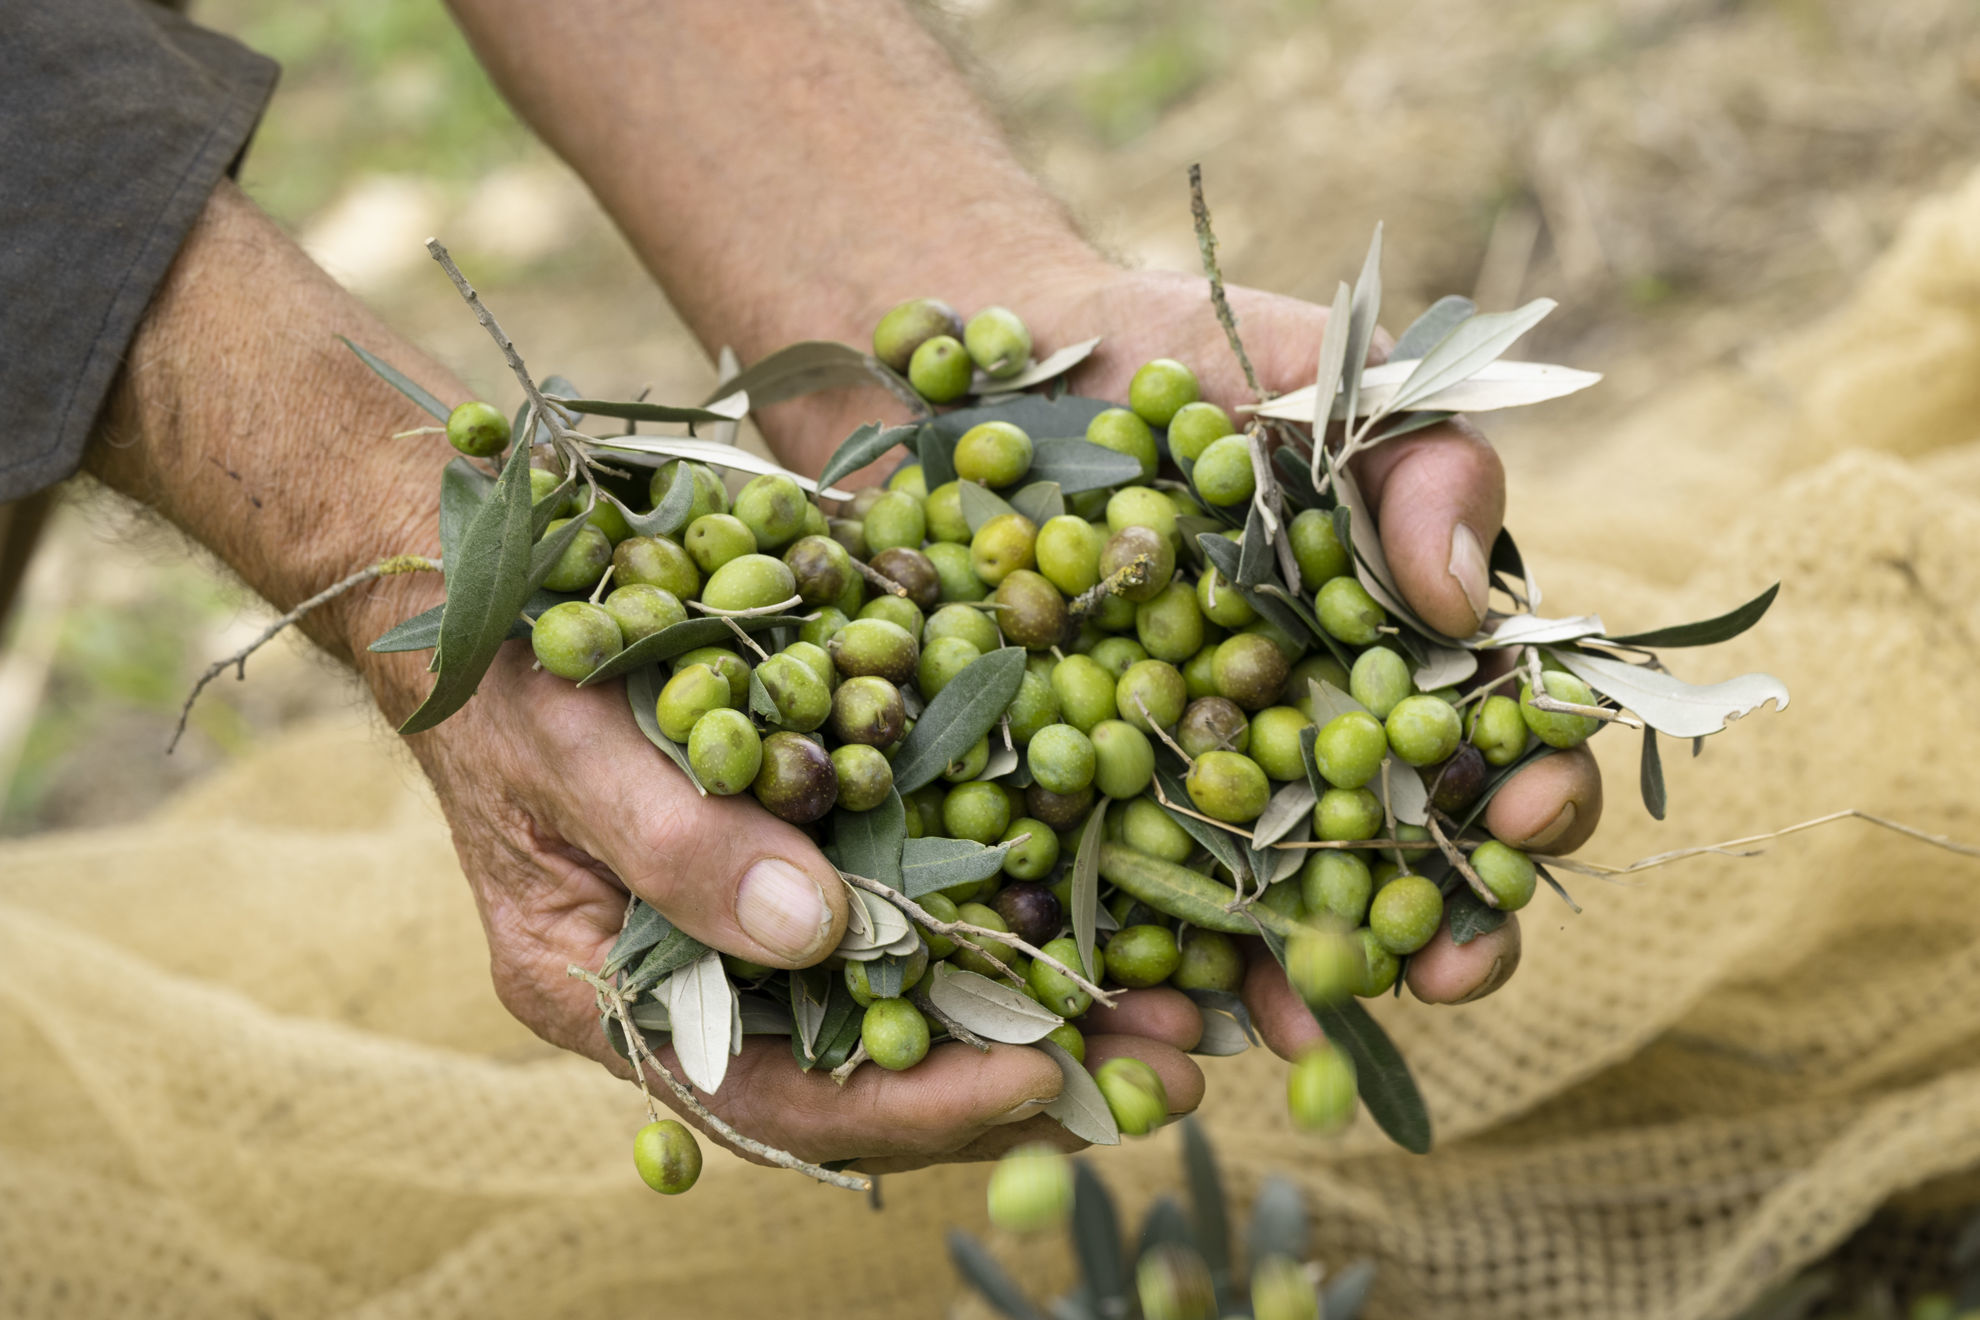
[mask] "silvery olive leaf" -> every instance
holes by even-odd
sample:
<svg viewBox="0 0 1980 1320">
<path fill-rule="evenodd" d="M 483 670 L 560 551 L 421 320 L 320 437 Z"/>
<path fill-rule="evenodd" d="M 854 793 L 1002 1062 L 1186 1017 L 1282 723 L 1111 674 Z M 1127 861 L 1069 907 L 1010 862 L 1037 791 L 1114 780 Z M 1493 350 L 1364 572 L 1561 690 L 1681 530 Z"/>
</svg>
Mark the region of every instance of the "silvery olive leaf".
<svg viewBox="0 0 1980 1320">
<path fill-rule="evenodd" d="M 1595 690 L 1611 698 L 1659 731 L 1673 737 L 1699 737 L 1719 732 L 1731 722 L 1771 700 L 1780 711 L 1789 705 L 1789 691 L 1779 679 L 1765 673 L 1751 673 L 1711 685 L 1691 685 L 1671 674 L 1581 652 L 1555 649 L 1548 653 Z"/>
<path fill-rule="evenodd" d="M 1189 1052 L 1201 1055 L 1223 1057 L 1240 1054 L 1260 1042 L 1247 1009 L 1238 994 L 1196 988 L 1185 992 L 1198 1006 L 1203 1025 L 1203 1034 L 1198 1044 Z"/>
<path fill-rule="evenodd" d="M 959 483 L 958 494 L 961 511 L 972 534 L 993 518 L 1016 511 L 1012 505 L 977 482 L 964 480 Z"/>
<path fill-rule="evenodd" d="M 1367 709 L 1346 692 L 1332 684 L 1320 679 L 1309 679 L 1309 686 L 1312 696 L 1315 724 L 1322 727 L 1343 714 L 1356 711 L 1367 714 Z"/>
<path fill-rule="evenodd" d="M 855 890 L 856 896 L 864 908 L 871 924 L 872 932 L 869 942 L 876 948 L 888 948 L 914 935 L 913 925 L 905 913 L 886 898 L 865 890 Z"/>
<path fill-rule="evenodd" d="M 1504 619 L 1481 645 L 1496 647 L 1513 647 L 1572 641 L 1588 637 L 1601 637 L 1605 631 L 1605 626 L 1599 616 L 1591 615 L 1559 619 L 1540 618 L 1531 614 L 1518 614 Z"/>
<path fill-rule="evenodd" d="M 1001 870 L 1012 844 L 1002 844 L 987 847 L 966 839 L 928 836 L 904 841 L 902 860 L 902 891 L 910 898 L 918 898 L 926 894 L 957 885 L 985 879 Z"/>
<path fill-rule="evenodd" d="M 1307 413 L 1305 417 L 1290 419 L 1307 421 L 1314 426 L 1316 434 L 1323 432 L 1331 416 L 1331 408 L 1322 416 L 1319 400 L 1332 400 L 1338 394 L 1349 343 L 1352 319 L 1352 291 L 1345 282 L 1340 282 L 1323 335 L 1320 348 L 1315 387 L 1307 394 Z M 1322 476 L 1325 448 L 1317 443 L 1312 450 L 1310 480 L 1317 489 Z"/>
<path fill-rule="evenodd" d="M 1310 854 L 1303 850 L 1286 848 L 1275 851 L 1277 860 L 1265 882 L 1269 885 L 1284 882 L 1299 872 Z M 1310 811 L 1279 841 L 1283 843 L 1304 843 L 1312 838 L 1312 816 Z"/>
<path fill-rule="evenodd" d="M 1476 314 L 1477 308 L 1471 299 L 1458 295 L 1445 295 L 1436 301 L 1398 336 L 1388 355 L 1395 360 L 1420 359 L 1440 342 L 1460 323 Z"/>
<path fill-rule="evenodd" d="M 1098 861 L 1105 819 L 1112 800 L 1102 796 L 1089 816 L 1083 828 L 1072 868 L 1072 880 L 1068 915 L 1083 971 L 1090 975 L 1094 972 L 1094 954 L 1098 914 Z"/>
<path fill-rule="evenodd" d="M 1057 1014 L 1018 991 L 945 962 L 936 964 L 927 992 L 935 1006 L 965 1028 L 989 1040 L 1012 1044 L 1030 1044 L 1041 1040 L 1063 1022 Z"/>
<path fill-rule="evenodd" d="M 672 1024 L 672 1043 L 684 1075 L 696 1087 L 709 1095 L 716 1092 L 727 1072 L 732 1034 L 734 991 L 721 964 L 719 952 L 711 950 L 694 963 L 675 972 L 666 982 L 668 1011 Z"/>
<path fill-rule="evenodd" d="M 920 429 L 917 425 L 886 426 L 876 421 L 860 426 L 840 445 L 820 473 L 819 480 L 827 485 L 872 463 L 897 446 L 912 445 Z"/>
<path fill-rule="evenodd" d="M 794 1029 L 793 1013 L 790 1007 L 769 996 L 746 994 L 738 996 L 738 1013 L 742 1032 L 746 1035 L 790 1035 Z"/>
<path fill-rule="evenodd" d="M 714 441 L 685 437 L 624 435 L 611 437 L 594 437 L 587 441 L 586 449 L 611 453 L 689 459 L 713 466 L 730 468 L 758 475 L 782 475 L 790 477 L 803 489 L 831 499 L 846 500 L 852 498 L 851 492 L 832 487 L 821 489 L 815 481 L 790 471 L 773 461 L 742 449 Z"/>
<path fill-rule="evenodd" d="M 992 378 L 979 371 L 975 373 L 972 388 L 983 404 L 994 404 L 1000 397 L 1043 384 L 1069 372 L 1091 355 L 1101 341 L 1099 336 L 1061 349 L 1040 360 L 1029 363 L 1024 370 L 1013 376 L 1004 378 Z"/>
<path fill-rule="evenodd" d="M 1111 1110 L 1091 1074 L 1060 1045 L 1042 1038 L 1037 1044 L 1059 1066 L 1062 1077 L 1062 1092 L 1043 1110 L 1076 1137 L 1093 1145 L 1116 1145 L 1120 1143 L 1120 1132 Z"/>
<path fill-rule="evenodd" d="M 1273 794 L 1264 811 L 1253 824 L 1253 847 L 1256 851 L 1284 838 L 1300 820 L 1309 818 L 1317 799 L 1311 787 L 1301 780 L 1285 783 Z"/>
<path fill-rule="evenodd" d="M 553 403 L 585 415 L 633 421 L 650 421 L 667 423 L 736 422 L 750 410 L 750 398 L 745 392 L 735 392 L 702 406 L 686 407 L 638 401 L 614 401 L 564 397 L 552 394 L 544 395 Z"/>
<path fill-rule="evenodd" d="M 1413 411 L 1479 413 L 1533 405 L 1576 393 L 1600 382 L 1602 374 L 1559 365 L 1519 361 L 1496 361 L 1481 367 L 1474 375 L 1403 406 Z M 1409 375 L 1420 363 L 1403 359 L 1368 368 L 1362 373 L 1362 386 L 1356 409 L 1358 416 L 1371 416 L 1399 410 L 1394 403 Z M 1238 410 L 1273 419 L 1311 423 L 1316 412 L 1317 386 L 1306 386 L 1257 405 L 1240 405 Z M 1346 417 L 1346 400 L 1338 399 L 1331 417 L 1339 421 Z"/>
<path fill-rule="evenodd" d="M 718 399 L 729 397 L 737 392 L 732 383 L 740 373 L 740 361 L 731 347 L 724 345 L 717 355 L 717 370 L 718 384 L 712 396 Z M 703 430 L 704 437 L 718 443 L 736 445 L 740 426 L 739 419 L 706 424 Z"/>
<path fill-rule="evenodd" d="M 1383 799 L 1398 821 L 1413 825 L 1423 825 L 1428 820 L 1429 794 L 1416 770 L 1391 754 L 1385 761 L 1386 775 L 1380 773 L 1367 785 L 1378 797 Z"/>
<path fill-rule="evenodd" d="M 693 769 L 686 749 L 666 736 L 658 724 L 656 706 L 660 685 L 657 667 L 649 666 L 631 672 L 626 676 L 625 691 L 637 726 L 643 735 L 675 764 L 696 788 L 698 794 L 706 797 L 706 792 Z"/>
<path fill-rule="evenodd" d="M 1426 644 L 1423 648 L 1425 659 L 1412 673 L 1412 678 L 1419 690 L 1427 692 L 1457 684 L 1468 679 L 1476 672 L 1478 664 L 1476 656 L 1471 650 Z"/>
<path fill-rule="evenodd" d="M 1020 488 L 1010 499 L 1011 507 L 1041 527 L 1052 518 L 1062 516 L 1066 511 L 1063 494 L 1057 482 L 1049 481 L 1034 481 Z"/>
<path fill-rule="evenodd" d="M 866 907 L 859 897 L 861 891 L 848 884 L 846 888 L 847 894 L 847 926 L 841 943 L 861 946 L 869 946 L 873 943 L 874 927 Z"/>
<path fill-rule="evenodd" d="M 339 339 L 372 370 L 431 415 L 444 424 L 450 415 L 450 410 L 434 395 L 372 353 L 357 345 L 346 336 L 338 335 Z"/>
<path fill-rule="evenodd" d="M 1357 411 L 1368 358 L 1378 323 L 1383 290 L 1381 272 L 1383 225 L 1378 221 L 1374 229 L 1361 271 L 1355 283 L 1351 305 L 1349 338 L 1342 366 L 1341 382 L 1346 416 L 1354 416 Z M 1307 418 L 1315 413 L 1315 404 L 1308 403 Z"/>
<path fill-rule="evenodd" d="M 1558 306 L 1554 300 L 1542 297 L 1511 311 L 1479 314 L 1458 321 L 1434 347 L 1424 353 L 1383 412 L 1397 411 L 1418 406 L 1452 386 L 1468 380 L 1499 357 L 1518 339 Z"/>
<path fill-rule="evenodd" d="M 1005 746 L 1000 742 L 993 741 L 990 756 L 982 773 L 976 778 L 980 781 L 999 780 L 1017 770 L 1020 760 L 1019 754 L 1014 748 Z"/>
</svg>

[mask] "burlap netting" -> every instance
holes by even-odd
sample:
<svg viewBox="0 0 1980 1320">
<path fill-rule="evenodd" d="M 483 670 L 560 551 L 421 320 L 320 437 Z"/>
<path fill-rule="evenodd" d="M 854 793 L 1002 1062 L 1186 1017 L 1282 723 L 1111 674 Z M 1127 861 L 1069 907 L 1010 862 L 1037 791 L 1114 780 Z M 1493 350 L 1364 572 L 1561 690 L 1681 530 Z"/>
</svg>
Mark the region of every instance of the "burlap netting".
<svg viewBox="0 0 1980 1320">
<path fill-rule="evenodd" d="M 303 731 L 131 829 L 27 840 L 0 853 L 0 1311 L 21 1315 L 388 1317 L 931 1315 L 953 1305 L 941 1227 L 980 1224 L 982 1170 L 953 1168 L 888 1179 L 884 1209 L 716 1154 L 691 1197 L 663 1201 L 636 1184 L 627 1158 L 637 1096 L 590 1065 L 552 1054 L 507 1019 L 489 991 L 480 936 L 440 819 L 388 736 L 356 724 Z M 1936 1216 L 1979 1196 L 1980 986 L 1980 865 L 1851 823 L 1772 845 L 1763 859 L 1702 859 L 1619 883 L 1569 877 L 1586 913 L 1576 918 L 1544 893 L 1526 917 L 1526 967 L 1504 994 L 1454 1011 L 1386 1001 L 1377 1009 L 1418 1069 L 1442 1139 L 1429 1159 L 1395 1153 L 1368 1124 L 1334 1145 L 1292 1134 L 1282 1114 L 1282 1068 L 1260 1052 L 1210 1065 L 1209 1127 L 1241 1188 L 1270 1168 L 1294 1172 L 1313 1197 L 1320 1254 L 1378 1258 L 1383 1316 L 1722 1316 L 1843 1239 L 1883 1204 L 1890 1261 L 1935 1242 Z M 1590 855 L 1615 862 L 1856 805 L 1979 839 L 1980 488 L 1980 181 L 1923 209 L 1857 299 L 1739 372 L 1696 382 L 1548 469 L 1514 458 L 1514 520 L 1559 612 L 1598 608 L 1622 628 L 1695 617 L 1784 578 L 1783 599 L 1761 630 L 1714 652 L 1671 656 L 1696 677 L 1766 668 L 1792 686 L 1792 710 L 1756 715 L 1693 761 L 1667 743 L 1672 821 L 1652 824 L 1634 801 L 1638 742 L 1620 730 L 1597 739 L 1611 788 L 1608 821 Z M 1134 1205 L 1175 1182 L 1172 1137 L 1094 1157 Z"/>
</svg>

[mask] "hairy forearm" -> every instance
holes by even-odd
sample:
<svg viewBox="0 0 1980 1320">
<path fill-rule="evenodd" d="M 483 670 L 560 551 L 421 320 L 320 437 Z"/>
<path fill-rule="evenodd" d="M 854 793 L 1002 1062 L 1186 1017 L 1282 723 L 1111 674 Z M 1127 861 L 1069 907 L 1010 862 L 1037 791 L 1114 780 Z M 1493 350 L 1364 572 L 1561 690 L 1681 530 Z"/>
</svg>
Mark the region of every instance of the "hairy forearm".
<svg viewBox="0 0 1980 1320">
<path fill-rule="evenodd" d="M 443 370 L 398 338 L 322 272 L 233 185 L 224 183 L 215 193 L 142 323 L 84 466 L 99 480 L 162 515 L 204 545 L 267 601 L 286 609 L 356 569 L 402 551 L 437 554 L 435 475 L 451 451 L 438 436 L 391 437 L 432 420 L 372 375 L 335 337 L 341 333 L 395 361 L 446 398 L 463 393 Z M 302 626 L 331 653 L 363 667 L 382 696 L 419 681 L 406 662 L 366 656 L 362 647 L 389 623 L 430 601 L 437 583 L 390 578 L 361 587 L 309 616 Z"/>
<path fill-rule="evenodd" d="M 965 311 L 996 301 L 1026 308 L 1088 278 L 1101 262 L 1061 208 L 1019 162 L 946 54 L 898 0 L 448 0 L 486 66 L 518 112 L 585 177 L 706 349 L 732 346 L 745 362 L 797 338 L 835 337 L 858 342 L 887 306 L 914 295 L 944 296 Z"/>
</svg>

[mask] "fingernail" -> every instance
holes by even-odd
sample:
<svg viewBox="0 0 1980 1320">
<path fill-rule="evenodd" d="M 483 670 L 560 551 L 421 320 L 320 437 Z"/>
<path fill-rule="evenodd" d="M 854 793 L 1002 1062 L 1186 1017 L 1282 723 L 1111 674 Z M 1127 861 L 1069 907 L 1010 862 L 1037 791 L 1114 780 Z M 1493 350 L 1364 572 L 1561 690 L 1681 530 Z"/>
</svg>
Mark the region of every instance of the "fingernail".
<svg viewBox="0 0 1980 1320">
<path fill-rule="evenodd" d="M 1527 849 L 1539 849 L 1547 847 L 1563 836 L 1574 823 L 1577 813 L 1576 805 L 1572 802 L 1565 804 L 1551 823 L 1528 837 L 1524 842 Z"/>
<path fill-rule="evenodd" d="M 815 881 L 791 864 L 779 859 L 764 859 L 751 866 L 738 886 L 735 911 L 737 922 L 744 932 L 768 950 L 794 962 L 806 963 L 823 953 L 831 922 L 831 910 Z"/>
<path fill-rule="evenodd" d="M 1041 1113 L 1048 1107 L 1051 1101 L 1040 1099 L 1033 1099 L 1022 1102 L 1013 1108 L 988 1120 L 987 1126 L 997 1126 L 1013 1124 L 1024 1121 Z"/>
<path fill-rule="evenodd" d="M 1477 534 L 1466 524 L 1459 522 L 1452 533 L 1448 572 L 1458 583 L 1479 622 L 1484 620 L 1488 606 L 1489 577 L 1487 556 Z"/>
<path fill-rule="evenodd" d="M 1506 968 L 1506 959 L 1502 957 L 1495 959 L 1486 977 L 1474 991 L 1452 1002 L 1455 1005 L 1467 1004 L 1482 998 L 1497 990 L 1509 974 Z"/>
</svg>

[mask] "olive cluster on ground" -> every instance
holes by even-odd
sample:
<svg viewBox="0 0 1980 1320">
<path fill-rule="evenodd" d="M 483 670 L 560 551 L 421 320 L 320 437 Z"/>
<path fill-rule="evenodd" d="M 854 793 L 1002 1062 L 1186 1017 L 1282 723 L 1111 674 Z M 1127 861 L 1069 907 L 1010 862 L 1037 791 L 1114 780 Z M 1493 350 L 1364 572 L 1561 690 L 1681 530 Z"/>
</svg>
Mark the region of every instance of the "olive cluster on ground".
<svg viewBox="0 0 1980 1320">
<path fill-rule="evenodd" d="M 685 467 L 694 501 L 680 536 L 636 535 L 619 510 L 600 500 L 543 585 L 593 598 L 558 603 L 535 619 L 531 646 L 543 670 L 578 681 L 636 641 L 701 614 L 796 613 L 802 624 L 674 655 L 652 713 L 709 794 L 751 794 L 771 813 L 801 826 L 886 803 L 895 786 L 891 759 L 925 707 L 977 659 L 1004 646 L 1026 650 L 1025 675 L 1000 724 L 930 784 L 903 794 L 908 835 L 1010 845 L 1000 874 L 921 898 L 932 916 L 1015 934 L 1069 966 L 1080 965 L 1070 926 L 1072 863 L 1090 814 L 1101 804 L 1114 875 L 1137 859 L 1234 883 L 1186 825 L 1189 815 L 1242 830 L 1264 813 L 1278 786 L 1307 780 L 1303 732 L 1325 786 L 1312 809 L 1311 840 L 1302 865 L 1257 901 L 1298 926 L 1285 951 L 1289 975 L 1311 1003 L 1384 994 L 1444 921 L 1446 888 L 1410 868 L 1430 836 L 1384 813 L 1381 767 L 1422 776 L 1440 810 L 1459 815 L 1534 741 L 1572 747 L 1598 727 L 1594 717 L 1535 708 L 1530 685 L 1518 697 L 1418 690 L 1383 608 L 1363 586 L 1327 512 L 1301 510 L 1286 528 L 1312 616 L 1334 645 L 1281 631 L 1182 539 L 1177 519 L 1241 507 L 1254 495 L 1251 444 L 1181 363 L 1163 358 L 1139 368 L 1126 403 L 1095 415 L 1083 438 L 1137 461 L 1138 482 L 1064 496 L 1064 512 L 1039 524 L 1016 510 L 970 522 L 963 484 L 1008 494 L 1025 485 L 1037 439 L 1006 420 L 975 424 L 953 446 L 954 479 L 929 489 L 916 462 L 827 515 L 788 474 L 757 475 L 732 496 L 713 470 L 677 459 L 653 471 L 648 498 L 657 503 Z M 1087 992 L 1057 969 L 990 940 L 973 949 L 929 930 L 897 994 L 874 996 L 862 961 L 842 965 L 848 988 L 866 1007 L 861 1041 L 874 1063 L 904 1070 L 927 1055 L 932 1026 L 908 995 L 936 960 L 997 977 L 996 959 L 1022 977 L 1024 992 L 1067 1020 L 1050 1038 L 1081 1059 Z M 1233 935 L 1188 924 L 1112 883 L 1102 885 L 1105 934 L 1093 960 L 1106 985 L 1236 993 L 1245 959 Z M 874 351 L 934 404 L 963 395 L 977 373 L 1008 376 L 1030 359 L 1031 339 L 1016 315 L 993 307 L 964 323 L 942 304 L 920 299 L 889 312 L 874 335 Z M 1287 1091 L 1293 1116 L 1308 1129 L 1336 1130 L 1356 1112 L 1353 1063 L 1325 1045 L 1295 1062 Z M 1145 1133 L 1169 1118 L 1160 1078 L 1137 1060 L 1112 1059 L 1096 1076 L 1123 1133 Z M 1534 893 L 1536 868 L 1518 849 L 1485 840 L 1468 859 L 1502 911 L 1521 908 Z M 465 452 L 488 452 L 495 410 L 464 404 L 448 432 Z M 1596 696 L 1573 674 L 1548 671 L 1541 681 L 1556 700 L 1592 706 Z M 1157 761 L 1179 768 L 1186 801 L 1158 801 Z M 1315 706 L 1329 686 L 1360 707 L 1330 716 Z M 561 474 L 535 470 L 536 498 L 560 498 Z M 1189 482 L 1162 479 L 1165 453 L 1188 464 Z M 986 779 L 995 753 L 1016 751 L 1017 769 Z"/>
</svg>

